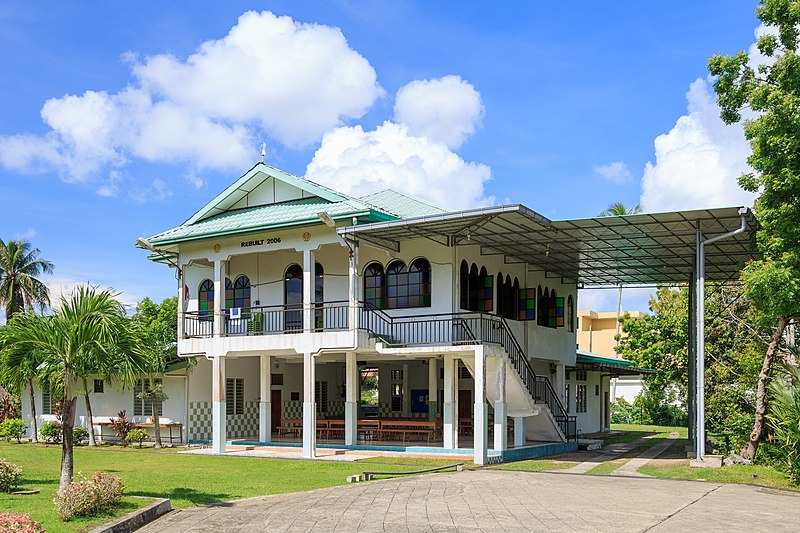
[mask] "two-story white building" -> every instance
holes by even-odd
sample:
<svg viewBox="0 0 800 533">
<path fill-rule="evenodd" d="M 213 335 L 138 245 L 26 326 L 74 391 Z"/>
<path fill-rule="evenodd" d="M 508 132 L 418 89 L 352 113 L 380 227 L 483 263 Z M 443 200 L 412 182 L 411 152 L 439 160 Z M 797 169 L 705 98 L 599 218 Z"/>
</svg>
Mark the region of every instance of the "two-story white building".
<svg viewBox="0 0 800 533">
<path fill-rule="evenodd" d="M 178 365 L 162 378 L 170 396 L 162 408 L 173 423 L 180 425 L 184 442 L 210 442 L 214 453 L 224 453 L 230 442 L 302 447 L 303 457 L 315 457 L 317 447 L 471 454 L 477 464 L 524 458 L 576 449 L 578 435 L 604 431 L 609 425 L 609 377 L 637 371 L 612 360 L 576 352 L 577 289 L 582 286 L 689 281 L 693 275 L 696 231 L 719 235 L 740 223 L 738 208 L 572 220 L 552 221 L 519 204 L 449 212 L 389 189 L 357 199 L 259 163 L 180 226 L 136 243 L 151 251 L 150 259 L 177 269 L 179 306 L 178 354 L 198 362 L 189 370 Z M 749 255 L 747 232 L 708 254 L 707 279 L 730 279 Z M 113 416 L 120 409 L 138 406 L 134 392 L 116 390 L 117 406 L 95 415 Z M 366 377 L 378 379 L 377 404 L 362 403 L 361 384 Z M 146 417 L 149 406 L 142 404 L 136 414 Z"/>
<path fill-rule="evenodd" d="M 512 205 L 449 213 L 391 189 L 356 199 L 260 163 L 180 226 L 147 239 L 153 259 L 177 266 L 179 273 L 179 355 L 200 358 L 189 385 L 189 439 L 209 439 L 215 452 L 224 454 L 226 442 L 239 438 L 272 444 L 292 435 L 302 439 L 303 455 L 313 457 L 320 437 L 327 445 L 348 447 L 416 444 L 420 449 L 471 450 L 478 465 L 491 457 L 512 458 L 575 447 L 578 433 L 593 433 L 608 428 L 608 378 L 615 374 L 615 363 L 576 354 L 576 299 L 579 284 L 689 280 L 692 260 L 677 260 L 676 253 L 691 257 L 695 227 L 720 231 L 739 222 L 738 209 L 553 222 L 522 205 Z M 360 381 L 365 372 L 379 377 L 378 409 L 366 409 L 361 406 Z M 746 253 L 746 241 L 738 239 L 735 251 L 707 272 L 721 276 L 737 272 L 739 255 Z M 681 251 L 674 245 L 681 237 L 689 248 Z M 638 253 L 636 238 L 650 241 Z M 673 245 L 658 241 L 655 228 Z"/>
</svg>

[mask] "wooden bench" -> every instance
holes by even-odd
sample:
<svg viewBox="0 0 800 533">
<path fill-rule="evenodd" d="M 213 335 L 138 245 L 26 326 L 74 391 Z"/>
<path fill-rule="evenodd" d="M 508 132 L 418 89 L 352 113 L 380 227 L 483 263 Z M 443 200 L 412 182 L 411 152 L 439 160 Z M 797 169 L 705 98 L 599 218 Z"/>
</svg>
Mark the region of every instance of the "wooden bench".
<svg viewBox="0 0 800 533">
<path fill-rule="evenodd" d="M 182 423 L 172 422 L 174 423 L 160 423 L 159 428 L 168 430 L 167 434 L 161 434 L 161 440 L 169 440 L 170 443 L 174 443 L 176 438 L 179 443 L 183 441 L 182 434 Z M 116 434 L 108 435 L 103 432 L 103 427 L 112 427 L 112 422 L 98 422 L 93 425 L 100 426 L 100 431 L 99 440 L 104 441 L 116 441 L 120 440 Z M 131 428 L 154 429 L 155 427 L 155 423 L 132 423 Z M 178 428 L 178 435 L 173 435 L 173 429 Z M 154 441 L 155 437 L 154 434 L 150 440 Z"/>
<path fill-rule="evenodd" d="M 282 436 L 286 436 L 290 434 L 295 437 L 299 437 L 302 436 L 303 423 L 303 419 L 281 419 L 278 433 L 279 437 Z"/>
<path fill-rule="evenodd" d="M 399 436 L 404 444 L 408 435 L 423 436 L 429 444 L 435 435 L 436 427 L 436 422 L 427 421 L 401 420 L 394 420 L 384 419 L 380 421 L 380 438 L 387 441 L 386 437 L 391 435 L 395 436 Z"/>
</svg>

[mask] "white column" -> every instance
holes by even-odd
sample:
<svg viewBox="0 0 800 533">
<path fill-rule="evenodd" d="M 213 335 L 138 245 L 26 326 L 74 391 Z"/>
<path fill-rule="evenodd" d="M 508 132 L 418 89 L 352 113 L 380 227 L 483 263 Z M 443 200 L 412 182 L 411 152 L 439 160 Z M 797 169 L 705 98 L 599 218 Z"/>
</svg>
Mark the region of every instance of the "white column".
<svg viewBox="0 0 800 533">
<path fill-rule="evenodd" d="M 178 307 L 177 311 L 178 315 L 177 326 L 177 339 L 184 339 L 185 319 L 184 314 L 186 302 L 185 293 L 185 282 L 180 262 L 178 262 L 177 270 L 178 272 Z"/>
<path fill-rule="evenodd" d="M 360 393 L 360 382 L 355 352 L 346 352 L 346 385 L 345 418 L 345 445 L 351 446 L 356 444 L 357 440 L 358 405 Z"/>
<path fill-rule="evenodd" d="M 403 403 L 402 408 L 403 416 L 407 417 L 410 416 L 410 401 L 409 378 L 409 364 L 402 364 L 403 378 L 402 385 Z"/>
<path fill-rule="evenodd" d="M 314 332 L 314 305 L 315 271 L 314 252 L 311 250 L 303 250 L 303 327 L 305 333 Z"/>
<path fill-rule="evenodd" d="M 477 465 L 483 465 L 487 464 L 488 455 L 487 451 L 488 445 L 488 410 L 485 398 L 486 386 L 486 359 L 483 346 L 477 346 L 475 349 L 475 355 L 474 368 L 475 374 L 473 426 L 474 428 L 474 463 Z"/>
<path fill-rule="evenodd" d="M 271 415 L 271 373 L 272 357 L 267 355 L 260 355 L 260 390 L 259 413 L 259 442 L 267 442 L 271 441 L 271 430 L 272 426 Z"/>
<path fill-rule="evenodd" d="M 506 392 L 506 360 L 505 355 L 497 358 L 496 372 L 495 377 L 496 393 L 494 405 L 494 450 L 506 451 L 507 447 L 507 415 Z"/>
<path fill-rule="evenodd" d="M 214 336 L 218 337 L 223 336 L 223 331 L 222 327 L 223 323 L 223 303 L 225 299 L 225 271 L 226 261 L 216 259 L 214 262 L 214 318 L 213 322 L 214 332 Z"/>
<path fill-rule="evenodd" d="M 455 391 L 456 383 L 456 372 L 457 358 L 451 355 L 446 354 L 444 357 L 444 390 L 443 433 L 443 447 L 446 449 L 455 449 L 457 446 L 457 419 Z"/>
<path fill-rule="evenodd" d="M 525 417 L 513 417 L 514 425 L 514 447 L 516 448 L 524 446 L 526 441 L 525 428 Z"/>
<path fill-rule="evenodd" d="M 558 363 L 556 367 L 556 372 L 555 387 L 557 395 L 561 398 L 562 403 L 566 409 L 568 399 L 565 395 L 566 375 L 566 368 L 564 364 Z"/>
<path fill-rule="evenodd" d="M 357 307 L 360 293 L 359 288 L 359 278 L 358 274 L 359 266 L 359 250 L 358 243 L 356 242 L 351 244 L 352 248 L 350 254 L 349 268 L 348 272 L 349 284 L 349 291 L 348 295 L 349 303 L 348 321 L 349 329 L 355 334 L 358 328 L 358 309 Z M 354 338 L 353 346 L 356 344 L 356 339 Z"/>
<path fill-rule="evenodd" d="M 303 413 L 303 458 L 314 458 L 316 454 L 316 414 L 315 391 L 315 362 L 312 353 L 304 353 L 304 390 Z"/>
<path fill-rule="evenodd" d="M 438 371 L 438 359 L 434 358 L 428 360 L 429 365 L 428 380 L 428 396 L 429 418 L 430 421 L 436 421 L 439 416 L 438 393 L 439 372 Z"/>
<path fill-rule="evenodd" d="M 224 454 L 226 449 L 226 401 L 225 394 L 226 390 L 225 381 L 225 358 L 221 356 L 214 356 L 212 366 L 212 452 L 215 454 Z"/>
</svg>

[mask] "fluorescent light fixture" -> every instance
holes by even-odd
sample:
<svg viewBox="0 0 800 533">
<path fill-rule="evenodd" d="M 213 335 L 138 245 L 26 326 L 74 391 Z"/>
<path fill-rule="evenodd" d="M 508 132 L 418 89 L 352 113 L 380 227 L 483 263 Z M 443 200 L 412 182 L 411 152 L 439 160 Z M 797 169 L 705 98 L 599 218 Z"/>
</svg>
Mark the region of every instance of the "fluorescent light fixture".
<svg viewBox="0 0 800 533">
<path fill-rule="evenodd" d="M 335 222 L 327 211 L 321 211 L 317 213 L 317 215 L 324 224 L 332 228 L 335 228 Z"/>
<path fill-rule="evenodd" d="M 139 247 L 155 253 L 157 252 L 155 248 L 150 244 L 148 240 L 142 237 L 138 237 L 136 240 L 136 245 Z"/>
</svg>

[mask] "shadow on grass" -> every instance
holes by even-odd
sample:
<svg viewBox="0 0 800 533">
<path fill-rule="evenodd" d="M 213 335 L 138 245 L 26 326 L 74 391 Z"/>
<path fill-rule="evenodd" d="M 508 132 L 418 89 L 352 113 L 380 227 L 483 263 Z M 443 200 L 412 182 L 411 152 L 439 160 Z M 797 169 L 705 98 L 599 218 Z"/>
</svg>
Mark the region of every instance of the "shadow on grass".
<svg viewBox="0 0 800 533">
<path fill-rule="evenodd" d="M 59 484 L 59 478 L 34 478 L 22 477 L 19 484 L 26 486 L 55 485 Z"/>
<path fill-rule="evenodd" d="M 178 487 L 166 492 L 132 491 L 126 494 L 136 496 L 144 496 L 154 498 L 168 498 L 172 500 L 185 500 L 190 502 L 195 505 L 200 505 L 219 504 L 231 499 L 233 496 L 227 493 L 213 493 L 198 491 L 194 489 L 182 487 Z"/>
</svg>

